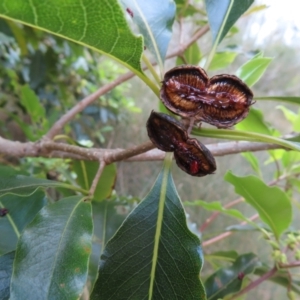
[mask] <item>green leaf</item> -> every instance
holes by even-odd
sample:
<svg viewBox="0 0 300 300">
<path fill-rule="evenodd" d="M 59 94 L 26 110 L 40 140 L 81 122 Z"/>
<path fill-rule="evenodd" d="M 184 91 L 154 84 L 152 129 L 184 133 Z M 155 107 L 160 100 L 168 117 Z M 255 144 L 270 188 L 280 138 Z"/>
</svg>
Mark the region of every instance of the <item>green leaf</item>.
<svg viewBox="0 0 300 300">
<path fill-rule="evenodd" d="M 294 124 L 297 119 L 298 115 L 299 114 L 294 113 L 293 111 L 282 105 L 278 105 L 280 106 L 276 106 L 276 109 L 278 109 L 282 111 L 286 119 L 292 123 L 290 124 Z"/>
<path fill-rule="evenodd" d="M 262 57 L 255 57 L 243 65 L 237 70 L 236 75 L 242 80 L 250 87 L 254 85 L 262 76 L 265 72 L 268 66 L 272 60 L 272 58 Z"/>
<path fill-rule="evenodd" d="M 89 262 L 89 266 L 88 277 L 86 287 L 89 291 L 91 293 L 98 274 L 100 255 L 103 251 L 104 246 L 109 239 L 113 236 L 124 220 L 127 214 L 123 211 L 119 212 L 118 208 L 122 207 L 121 205 L 111 201 L 106 201 L 98 202 L 92 201 L 92 211 L 94 226 L 94 233 L 93 238 L 92 251 Z"/>
<path fill-rule="evenodd" d="M 183 54 L 184 57 L 186 61 L 183 61 L 180 56 L 177 58 L 176 65 L 186 64 L 186 63 L 194 65 L 198 65 L 198 64 L 200 61 L 202 54 L 201 56 L 201 52 L 197 44 L 198 43 L 193 43 Z"/>
<path fill-rule="evenodd" d="M 9 194 L 19 195 L 24 197 L 32 194 L 39 188 L 59 187 L 72 189 L 73 190 L 82 191 L 82 190 L 73 186 L 59 182 L 51 180 L 49 180 L 18 175 L 19 176 L 15 176 L 5 177 L 0 176 L 0 197 L 4 195 Z"/>
<path fill-rule="evenodd" d="M 52 33 L 102 52 L 111 57 L 124 64 L 137 73 L 142 74 L 140 61 L 143 50 L 143 40 L 141 36 L 137 37 L 133 35 L 127 23 L 123 12 L 117 0 L 103 1 L 96 1 L 91 5 L 90 0 L 73 0 L 70 2 L 63 2 L 59 0 L 50 0 L 42 6 L 39 0 L 28 1 L 10 0 L 0 2 L 0 17 L 14 20 Z"/>
<path fill-rule="evenodd" d="M 219 201 L 208 202 L 200 200 L 195 201 L 191 202 L 185 201 L 184 204 L 186 206 L 200 206 L 209 211 L 217 211 L 227 215 L 235 218 L 241 220 L 245 221 L 250 222 L 241 212 L 235 209 L 227 209 L 223 207 Z"/>
<path fill-rule="evenodd" d="M 292 220 L 292 210 L 291 201 L 285 192 L 283 192 L 280 188 L 267 186 L 262 180 L 255 176 L 238 177 L 229 172 L 227 172 L 224 179 L 232 184 L 235 188 L 236 193 L 244 197 L 247 203 L 248 203 L 256 209 L 260 217 L 270 228 L 278 240 L 280 235 L 288 228 Z"/>
<path fill-rule="evenodd" d="M 223 298 L 227 295 L 238 292 L 242 285 L 243 279 L 238 277 L 242 274 L 244 275 L 251 274 L 258 265 L 259 263 L 258 259 L 253 253 L 249 253 L 240 256 L 236 259 L 234 263 L 229 267 L 225 267 L 220 269 L 209 277 L 205 282 L 205 287 L 207 295 L 207 300 L 217 300 Z"/>
<path fill-rule="evenodd" d="M 237 130 L 218 129 L 202 128 L 201 129 L 197 128 L 192 128 L 192 135 L 207 137 L 212 138 L 217 138 L 235 140 L 245 141 L 260 142 L 275 144 L 288 148 L 293 150 L 300 151 L 300 140 L 296 139 L 296 140 L 288 138 L 284 139 L 257 133 Z"/>
<path fill-rule="evenodd" d="M 101 259 L 99 275 L 91 299 L 201 299 L 205 299 L 205 293 L 199 277 L 199 273 L 202 265 L 202 252 L 199 239 L 188 230 L 184 211 L 173 182 L 169 169 L 165 167 L 159 175 L 155 184 L 147 196 L 131 213 L 114 236 L 107 244 Z"/>
<path fill-rule="evenodd" d="M 250 164 L 253 170 L 261 177 L 261 174 L 259 162 L 256 156 L 251 152 L 243 152 L 245 153 L 241 153 L 241 154 Z"/>
<path fill-rule="evenodd" d="M 110 164 L 104 168 L 94 193 L 94 199 L 97 201 L 101 201 L 108 198 L 111 194 L 114 187 L 115 182 L 117 173 L 116 166 L 115 164 Z M 99 167 L 99 163 L 94 162 L 90 161 L 85 161 L 73 160 L 73 170 L 77 175 L 77 181 L 80 186 L 86 190 L 89 190 Z"/>
<path fill-rule="evenodd" d="M 211 0 L 205 0 L 207 14 L 213 39 L 213 42 L 217 41 L 219 44 L 225 36 L 229 30 L 240 17 L 251 5 L 255 0 L 246 0 L 242 1 L 236 0 L 225 0 L 221 1 Z"/>
<path fill-rule="evenodd" d="M 28 114 L 31 118 L 33 124 L 28 128 L 26 128 L 26 123 L 25 126 L 21 126 L 26 134 L 29 128 L 30 132 L 31 133 L 27 133 L 28 137 L 35 140 L 39 138 L 44 135 L 47 131 L 49 127 L 49 123 L 45 116 L 45 110 L 35 93 L 28 85 L 23 85 L 20 90 L 20 97 L 21 95 L 20 102 L 25 108 Z M 21 119 L 19 123 L 23 123 Z"/>
<path fill-rule="evenodd" d="M 26 226 L 33 220 L 36 215 L 42 208 L 46 203 L 44 192 L 40 191 L 36 191 L 35 193 L 26 197 L 26 196 L 7 195 L 0 198 L 0 208 L 5 208 L 8 210 L 8 214 L 5 216 L 0 218 L 0 230 L 1 234 L 0 243 L 0 254 L 3 254 L 13 250 L 15 250 L 17 243 L 21 233 Z"/>
<path fill-rule="evenodd" d="M 11 285 L 11 300 L 24 299 L 78 299 L 81 293 L 87 278 L 89 256 L 91 252 L 93 227 L 91 211 L 91 203 L 83 202 L 80 196 L 65 198 L 55 203 L 44 207 L 31 223 L 24 230 L 18 243 L 13 270 Z"/>
<path fill-rule="evenodd" d="M 238 53 L 234 52 L 224 51 L 226 52 L 221 52 L 215 53 L 215 54 L 213 58 L 209 67 L 209 70 L 215 70 L 224 69 L 229 66 L 233 62 L 236 57 Z"/>
<path fill-rule="evenodd" d="M 280 96 L 255 96 L 255 99 L 258 100 L 268 100 L 284 102 L 289 103 L 300 105 L 300 97 L 296 97 Z"/>
<path fill-rule="evenodd" d="M 210 263 L 213 267 L 214 269 L 218 269 L 226 263 L 230 262 L 232 263 L 238 258 L 238 254 L 236 251 L 232 250 L 228 251 L 218 251 L 210 254 L 206 254 L 205 257 L 205 261 Z"/>
<path fill-rule="evenodd" d="M 31 117 L 32 121 L 35 122 L 39 122 L 40 120 L 45 118 L 45 109 L 44 109 L 34 91 L 26 84 L 27 85 L 22 86 L 21 89 L 21 97 L 20 101 L 22 105 L 26 108 L 26 110 Z"/>
<path fill-rule="evenodd" d="M 133 14 L 132 20 L 138 27 L 144 38 L 145 44 L 147 48 L 155 57 L 162 70 L 168 46 L 172 33 L 172 27 L 175 16 L 176 8 L 174 1 L 164 0 L 154 0 L 150 1 L 138 0 L 120 0 L 124 8 L 130 10 Z"/>
<path fill-rule="evenodd" d="M 10 284 L 13 266 L 14 256 L 15 256 L 15 252 L 10 252 L 2 256 L 0 256 L 0 300 L 8 300 L 10 296 Z"/>
<path fill-rule="evenodd" d="M 268 135 L 272 135 L 274 133 L 273 132 L 269 127 L 264 120 L 264 118 L 263 113 L 259 110 L 252 107 L 251 107 L 250 111 L 247 117 L 243 121 L 238 124 L 234 125 L 238 130 L 242 130 L 260 133 Z"/>
</svg>

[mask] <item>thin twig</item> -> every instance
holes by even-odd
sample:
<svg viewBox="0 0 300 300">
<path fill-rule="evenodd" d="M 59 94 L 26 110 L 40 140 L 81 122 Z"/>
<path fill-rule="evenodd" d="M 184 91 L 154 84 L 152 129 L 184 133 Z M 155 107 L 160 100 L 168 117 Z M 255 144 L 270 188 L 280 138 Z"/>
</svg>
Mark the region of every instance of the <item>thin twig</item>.
<svg viewBox="0 0 300 300">
<path fill-rule="evenodd" d="M 203 242 L 202 241 L 202 246 L 205 247 L 210 245 L 225 238 L 233 234 L 235 232 L 233 231 L 229 231 L 224 233 L 223 233 L 211 239 L 207 240 Z M 252 221 L 258 218 L 260 216 L 257 214 L 255 214 L 248 219 Z M 245 221 L 244 221 L 240 223 L 240 225 L 244 225 L 248 223 Z"/>
<path fill-rule="evenodd" d="M 208 226 L 210 224 L 222 213 L 218 211 L 216 211 L 207 219 L 205 221 L 201 226 L 199 230 L 201 232 L 203 232 Z M 224 206 L 225 209 L 227 209 L 235 205 L 244 201 L 244 198 L 242 197 L 239 198 L 225 205 Z"/>
<path fill-rule="evenodd" d="M 164 160 L 165 152 L 155 149 L 153 145 L 150 141 L 128 149 L 107 149 L 87 148 L 61 143 L 49 141 L 43 141 L 35 143 L 31 142 L 21 143 L 23 142 L 13 141 L 0 137 L 0 154 L 10 157 L 20 158 L 25 157 L 41 157 L 62 158 L 79 159 L 91 161 L 99 161 L 104 160 L 108 164 L 114 162 L 123 160 L 128 161 L 155 161 Z M 249 151 L 259 151 L 273 149 L 283 149 L 283 147 L 277 145 L 260 143 L 246 142 L 226 142 L 220 143 L 206 145 L 206 146 L 214 156 L 222 156 Z"/>
<path fill-rule="evenodd" d="M 136 75 L 132 72 L 128 72 L 110 83 L 105 85 L 79 102 L 74 106 L 56 122 L 54 124 L 50 129 L 45 136 L 45 139 L 53 139 L 53 137 L 61 131 L 65 124 L 69 122 L 74 118 L 76 114 L 82 111 L 88 106 L 100 97 L 108 92 L 120 84 L 130 79 Z"/>
<path fill-rule="evenodd" d="M 237 298 L 251 290 L 256 287 L 264 281 L 270 278 L 275 275 L 277 271 L 278 271 L 276 267 L 274 267 L 269 271 L 267 272 L 262 276 L 256 280 L 252 282 L 247 286 L 243 289 L 230 298 L 230 300 L 236 299 Z"/>
<path fill-rule="evenodd" d="M 288 264 L 284 264 L 280 265 L 280 268 L 293 268 L 300 267 L 300 261 L 296 261 Z"/>
<path fill-rule="evenodd" d="M 106 165 L 105 161 L 101 161 L 99 164 L 99 167 L 96 174 L 94 178 L 91 186 L 89 192 L 89 196 L 92 197 L 93 197 L 94 194 L 97 187 L 97 185 L 101 176 Z"/>
<path fill-rule="evenodd" d="M 95 92 L 88 96 L 83 99 L 74 106 L 56 122 L 54 124 L 47 133 L 43 139 L 53 139 L 53 137 L 61 131 L 65 124 L 71 121 L 75 116 L 77 114 L 82 111 L 88 106 L 98 99 L 100 97 L 108 92 L 120 84 L 134 77 L 136 75 L 132 72 L 128 72 L 110 83 L 100 88 Z M 177 56 L 181 54 L 192 44 L 209 30 L 209 26 L 204 26 L 194 34 L 192 38 L 185 44 L 180 46 L 174 51 L 169 54 L 166 58 L 171 58 Z M 151 64 L 155 65 L 156 63 Z"/>
</svg>

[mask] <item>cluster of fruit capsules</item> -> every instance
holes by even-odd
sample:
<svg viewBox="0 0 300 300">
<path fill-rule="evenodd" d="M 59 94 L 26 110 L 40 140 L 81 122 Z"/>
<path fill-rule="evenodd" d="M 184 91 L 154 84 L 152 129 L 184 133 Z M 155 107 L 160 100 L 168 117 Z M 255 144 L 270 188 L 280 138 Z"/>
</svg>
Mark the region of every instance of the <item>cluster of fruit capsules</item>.
<svg viewBox="0 0 300 300">
<path fill-rule="evenodd" d="M 227 128 L 232 126 L 243 120 L 248 115 L 250 106 L 253 104 L 253 93 L 246 84 L 237 77 L 233 75 L 222 74 L 209 78 L 204 70 L 200 67 L 188 65 L 184 65 L 173 68 L 165 74 L 161 89 L 160 96 L 163 103 L 171 112 L 185 118 L 193 118 L 197 121 L 202 121 L 220 128 Z"/>
<path fill-rule="evenodd" d="M 175 119 L 169 115 L 152 111 L 147 122 L 147 129 L 149 138 L 158 149 L 167 152 L 174 152 L 174 158 L 179 168 L 191 175 L 201 177 L 213 173 L 216 169 L 216 165 L 215 160 L 210 151 L 201 143 L 196 139 L 188 137 L 187 131 L 183 125 Z"/>
<path fill-rule="evenodd" d="M 184 65 L 173 68 L 165 74 L 160 93 L 160 97 L 163 103 L 171 112 L 185 118 L 192 118 L 196 121 L 202 121 L 220 128 L 227 128 L 232 126 L 243 120 L 248 115 L 250 107 L 253 103 L 253 94 L 249 87 L 237 77 L 233 75 L 222 74 L 209 78 L 204 70 L 200 67 L 188 65 Z M 167 152 L 172 151 L 178 166 L 187 173 L 194 176 L 203 176 L 213 173 L 216 169 L 216 164 L 214 158 L 209 150 L 201 143 L 197 139 L 189 138 L 186 130 L 184 126 L 172 117 L 161 113 L 152 112 L 148 120 L 147 125 L 148 134 L 152 142 L 160 149 Z"/>
</svg>

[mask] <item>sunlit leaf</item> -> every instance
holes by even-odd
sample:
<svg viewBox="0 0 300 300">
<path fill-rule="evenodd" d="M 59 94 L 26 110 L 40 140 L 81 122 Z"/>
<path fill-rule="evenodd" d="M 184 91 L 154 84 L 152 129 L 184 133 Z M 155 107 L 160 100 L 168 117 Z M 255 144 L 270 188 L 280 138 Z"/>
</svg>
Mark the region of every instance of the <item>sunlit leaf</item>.
<svg viewBox="0 0 300 300">
<path fill-rule="evenodd" d="M 247 117 L 241 122 L 235 125 L 235 126 L 238 130 L 242 130 L 260 133 L 268 135 L 272 135 L 273 131 L 267 123 L 265 122 L 263 113 L 259 110 L 252 107 L 251 107 L 250 111 Z"/>
<path fill-rule="evenodd" d="M 293 125 L 297 119 L 298 114 L 297 114 L 293 111 L 282 105 L 278 105 L 277 107 L 276 105 L 276 109 L 278 109 L 282 111 L 286 119 L 292 123 Z"/>
<path fill-rule="evenodd" d="M 151 191 L 127 218 L 114 236 L 107 244 L 101 259 L 99 275 L 91 299 L 117 299 L 121 298 L 128 299 L 205 299 L 204 289 L 199 278 L 199 274 L 202 264 L 202 257 L 199 239 L 189 231 L 186 222 L 186 217 L 169 171 L 165 167 L 160 174 Z"/>
<path fill-rule="evenodd" d="M 133 35 L 127 23 L 123 12 L 117 0 L 103 1 L 96 1 L 91 5 L 90 0 L 74 0 L 71 2 L 65 2 L 57 0 L 50 0 L 41 5 L 39 0 L 27 1 L 10 0 L 0 2 L 0 17 L 11 19 L 52 33 L 97 50 L 121 62 L 142 75 L 140 60 L 143 50 L 143 44 L 142 37 L 137 37 Z"/>
<path fill-rule="evenodd" d="M 259 57 L 257 58 L 255 57 L 243 65 L 237 70 L 236 75 L 241 79 L 250 87 L 252 86 L 262 77 L 266 70 L 272 60 L 272 58 L 264 57 Z"/>
<path fill-rule="evenodd" d="M 206 8 L 207 13 L 211 31 L 212 32 L 213 42 L 217 41 L 219 44 L 225 36 L 229 30 L 240 17 L 251 5 L 255 0 L 246 0 L 242 1 L 236 0 L 225 0 L 221 1 L 209 0 L 205 0 Z"/>
<path fill-rule="evenodd" d="M 258 258 L 252 253 L 248 253 L 240 256 L 236 259 L 234 263 L 229 267 L 224 267 L 220 269 L 209 277 L 205 282 L 205 287 L 207 294 L 207 300 L 214 300 L 223 299 L 227 295 L 235 293 L 239 291 L 242 285 L 243 277 L 248 274 L 251 274 L 254 270 L 259 264 Z"/>
<path fill-rule="evenodd" d="M 183 53 L 183 57 L 184 57 L 186 61 L 183 61 L 181 57 L 178 57 L 176 61 L 176 65 L 186 64 L 186 63 L 194 65 L 197 65 L 199 62 L 201 58 L 201 52 L 199 46 L 198 47 L 197 43 L 194 43 Z"/>
<path fill-rule="evenodd" d="M 97 201 L 101 201 L 109 197 L 114 187 L 115 182 L 117 174 L 116 165 L 114 164 L 110 164 L 104 168 L 94 193 L 94 199 Z M 84 161 L 74 160 L 72 166 L 73 169 L 77 176 L 77 181 L 80 186 L 87 190 L 89 190 L 99 167 L 99 163 L 88 161 Z"/>
<path fill-rule="evenodd" d="M 81 196 L 75 196 L 63 199 L 55 203 L 44 207 L 31 223 L 26 227 L 22 234 L 17 246 L 11 284 L 11 300 L 24 299 L 77 299 L 81 293 L 87 278 L 89 257 L 92 250 L 92 235 L 93 229 L 91 209 L 91 203 L 83 202 Z"/>
<path fill-rule="evenodd" d="M 237 52 L 233 52 L 225 51 L 226 52 L 221 52 L 215 53 L 215 54 L 210 64 L 209 69 L 210 70 L 215 70 L 224 69 L 229 66 L 233 62 L 236 57 L 238 53 Z"/>
<path fill-rule="evenodd" d="M 230 172 L 227 172 L 224 179 L 232 184 L 235 188 L 235 192 L 244 197 L 246 202 L 255 208 L 259 214 L 261 220 L 267 224 L 277 238 L 288 228 L 292 220 L 292 210 L 291 201 L 285 192 L 277 187 L 271 187 L 265 184 L 262 180 L 255 176 L 251 175 L 252 176 L 240 177 L 236 176 Z"/>
<path fill-rule="evenodd" d="M 260 165 L 258 160 L 256 156 L 251 152 L 244 152 L 246 153 L 241 153 L 241 154 L 250 164 L 252 168 L 257 174 L 261 176 Z"/>
<path fill-rule="evenodd" d="M 236 218 L 240 220 L 246 221 L 248 222 L 249 220 L 239 211 L 235 209 L 227 209 L 223 207 L 219 201 L 209 202 L 199 200 L 191 202 L 185 201 L 184 204 L 186 206 L 200 206 L 209 211 L 217 211 L 230 216 Z"/>
</svg>

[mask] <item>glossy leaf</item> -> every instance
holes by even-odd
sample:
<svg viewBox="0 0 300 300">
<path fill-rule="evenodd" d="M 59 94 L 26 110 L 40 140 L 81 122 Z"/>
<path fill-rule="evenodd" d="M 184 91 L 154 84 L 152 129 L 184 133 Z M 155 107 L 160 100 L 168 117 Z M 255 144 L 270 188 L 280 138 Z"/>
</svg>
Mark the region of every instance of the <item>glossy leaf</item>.
<svg viewBox="0 0 300 300">
<path fill-rule="evenodd" d="M 14 257 L 15 256 L 15 252 L 10 252 L 6 254 L 1 256 L 0 257 L 0 300 L 8 300 L 10 295 L 10 282 L 12 273 Z"/>
<path fill-rule="evenodd" d="M 107 244 L 101 259 L 99 275 L 93 294 L 92 299 L 197 299 L 205 299 L 205 293 L 199 278 L 199 274 L 202 264 L 202 252 L 199 239 L 189 231 L 186 222 L 186 217 L 176 190 L 170 172 L 164 167 L 152 189 L 146 197 L 127 218 L 114 236 Z"/>
<path fill-rule="evenodd" d="M 110 164 L 104 168 L 103 173 L 102 173 L 94 193 L 94 199 L 97 201 L 101 201 L 109 197 L 114 187 L 115 182 L 117 173 L 116 166 L 115 164 Z M 73 160 L 73 169 L 77 176 L 77 181 L 80 186 L 86 190 L 89 190 L 99 167 L 99 163 L 90 161 L 85 161 Z"/>
<path fill-rule="evenodd" d="M 258 258 L 252 253 L 250 253 L 239 256 L 233 264 L 229 267 L 225 267 L 220 269 L 209 277 L 205 282 L 205 287 L 207 295 L 207 300 L 216 300 L 224 298 L 227 295 L 235 293 L 239 291 L 242 285 L 243 279 L 238 275 L 243 274 L 243 275 L 251 274 L 254 270 L 259 264 Z"/>
<path fill-rule="evenodd" d="M 178 57 L 176 61 L 176 65 L 180 65 L 188 63 L 188 64 L 197 65 L 200 61 L 202 55 L 199 46 L 196 44 L 198 43 L 193 43 L 183 54 L 184 59 L 185 57 L 185 61 L 182 60 L 181 57 Z"/>
<path fill-rule="evenodd" d="M 88 266 L 89 257 L 91 253 L 93 228 L 91 210 L 91 204 L 82 201 L 82 197 L 78 196 L 65 198 L 55 203 L 44 207 L 31 223 L 25 229 L 22 234 L 17 247 L 13 271 L 11 286 L 11 300 L 24 299 L 77 299 L 81 293 L 87 278 Z"/>
<path fill-rule="evenodd" d="M 276 105 L 276 109 L 277 109 L 281 110 L 285 117 L 290 123 L 291 121 L 291 124 L 294 124 L 297 119 L 298 115 L 298 114 L 293 111 L 282 105 L 278 105 L 277 107 Z"/>
<path fill-rule="evenodd" d="M 200 128 L 193 128 L 192 133 L 197 136 L 200 136 L 212 138 L 217 138 L 235 140 L 245 141 L 260 142 L 276 144 L 293 150 L 300 151 L 300 137 L 294 138 L 290 138 L 284 139 L 262 134 L 252 132 L 236 130 L 232 130 L 203 128 L 199 129 Z"/>
<path fill-rule="evenodd" d="M 244 197 L 246 202 L 248 203 L 256 209 L 262 221 L 268 225 L 276 237 L 278 239 L 283 232 L 288 228 L 292 220 L 292 210 L 291 201 L 287 195 L 280 188 L 267 186 L 262 180 L 255 176 L 238 177 L 230 172 L 227 172 L 224 179 L 232 184 L 235 188 L 236 193 Z"/>
<path fill-rule="evenodd" d="M 237 70 L 236 75 L 242 80 L 250 87 L 252 86 L 262 77 L 272 60 L 272 58 L 264 57 L 255 57 L 243 65 Z"/>
<path fill-rule="evenodd" d="M 66 3 L 58 0 L 51 0 L 43 5 L 37 0 L 20 2 L 17 0 L 5 0 L 0 3 L 0 17 L 11 19 L 52 33 L 86 46 L 88 46 L 114 58 L 140 74 L 142 74 L 140 63 L 140 59 L 143 51 L 143 42 L 142 37 L 137 37 L 133 35 L 127 23 L 123 12 L 117 0 L 94 2 L 92 6 L 89 0 L 74 0 L 70 3 Z"/>
<path fill-rule="evenodd" d="M 241 154 L 250 164 L 253 170 L 260 176 L 261 176 L 261 174 L 259 162 L 256 156 L 251 152 L 244 152 L 246 153 L 241 153 Z"/>
<path fill-rule="evenodd" d="M 272 131 L 267 124 L 264 119 L 263 113 L 259 110 L 252 107 L 251 107 L 250 111 L 247 117 L 243 121 L 238 124 L 234 125 L 238 130 L 242 130 L 260 133 L 268 135 L 272 135 Z"/>
<path fill-rule="evenodd" d="M 79 190 L 78 188 L 70 186 L 70 185 L 55 181 L 30 177 L 19 175 L 15 176 L 4 177 L 0 176 L 0 197 L 7 194 L 12 194 L 17 195 L 28 196 L 32 194 L 39 188 L 59 187 L 68 188 L 75 190 Z"/>
<path fill-rule="evenodd" d="M 221 1 L 213 0 L 205 0 L 207 14 L 211 30 L 214 44 L 217 40 L 217 43 L 220 43 L 225 36 L 229 30 L 240 17 L 251 5 L 255 0 L 246 0 L 242 1 L 236 0 L 225 0 Z"/>
<path fill-rule="evenodd" d="M 293 131 L 300 132 L 300 111 L 299 109 L 298 113 L 295 113 L 291 110 L 290 110 L 284 106 L 280 106 L 282 105 L 276 107 L 276 108 L 281 110 L 288 121 L 290 121 L 293 126 Z"/>
<path fill-rule="evenodd" d="M 238 53 L 234 52 L 224 51 L 226 52 L 221 52 L 215 53 L 215 54 L 210 64 L 209 69 L 210 70 L 217 70 L 224 69 L 229 66 L 233 62 L 236 57 Z"/>
<path fill-rule="evenodd" d="M 120 227 L 126 216 L 126 212 L 122 211 L 122 206 L 115 203 L 115 202 L 107 200 L 107 201 L 98 202 L 92 201 L 92 212 L 94 228 L 92 251 L 89 261 L 89 266 L 88 277 L 86 287 L 90 293 L 91 293 L 98 274 L 100 255 L 103 251 L 104 246 L 107 242 L 115 233 L 119 227 Z"/>
<path fill-rule="evenodd" d="M 33 220 L 36 215 L 46 203 L 46 199 L 43 191 L 38 191 L 29 196 L 7 195 L 0 198 L 0 208 L 5 208 L 8 210 L 8 214 L 0 218 L 0 230 L 1 234 L 0 243 L 0 254 L 3 254 L 13 250 L 15 250 L 17 243 L 21 233 L 26 226 Z"/>
<path fill-rule="evenodd" d="M 208 202 L 200 200 L 195 201 L 191 202 L 185 201 L 184 204 L 186 206 L 200 206 L 209 211 L 217 211 L 229 216 L 233 217 L 237 219 L 245 221 L 250 222 L 241 212 L 235 209 L 227 209 L 223 207 L 219 201 Z"/>
<path fill-rule="evenodd" d="M 162 68 L 172 32 L 172 27 L 175 16 L 176 8 L 174 1 L 164 0 L 154 0 L 150 1 L 136 0 L 120 0 L 125 10 L 129 11 L 132 16 L 132 21 L 138 26 L 140 33 L 144 36 L 144 41 L 146 46 L 156 58 L 158 63 Z"/>
</svg>

